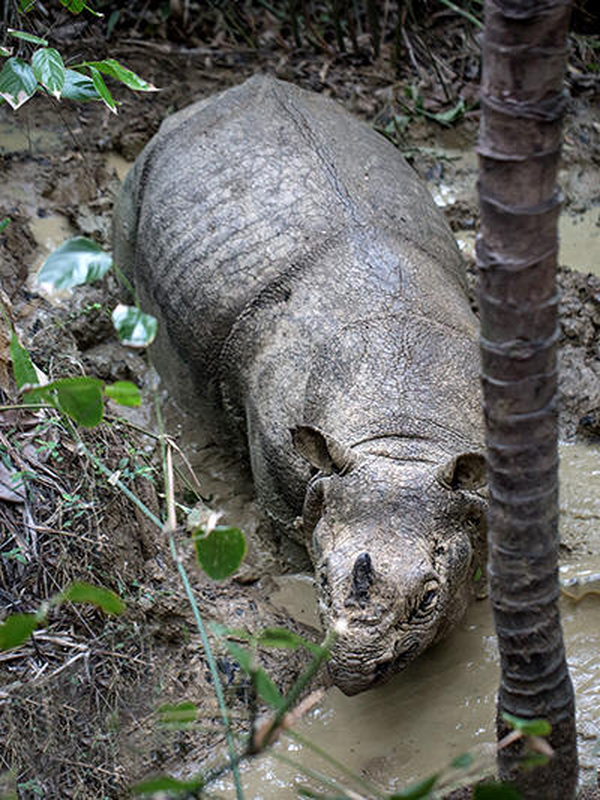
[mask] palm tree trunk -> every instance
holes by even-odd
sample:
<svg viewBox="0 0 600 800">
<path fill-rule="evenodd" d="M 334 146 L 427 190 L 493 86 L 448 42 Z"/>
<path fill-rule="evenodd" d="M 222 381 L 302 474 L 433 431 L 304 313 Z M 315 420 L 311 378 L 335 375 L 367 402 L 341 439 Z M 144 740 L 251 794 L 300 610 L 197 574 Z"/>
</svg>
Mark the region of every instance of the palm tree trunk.
<svg viewBox="0 0 600 800">
<path fill-rule="evenodd" d="M 562 198 L 556 184 L 565 100 L 563 84 L 570 5 L 569 0 L 486 0 L 481 101 L 483 110 L 479 144 L 481 232 L 476 251 L 480 273 L 481 347 L 490 494 L 490 588 L 501 659 L 502 678 L 498 698 L 498 736 L 507 733 L 502 711 L 526 719 L 545 718 L 553 725 L 549 741 L 557 754 L 546 765 L 527 771 L 519 770 L 516 762 L 523 749 L 522 741 L 499 752 L 500 777 L 514 781 L 526 799 L 568 800 L 574 796 L 577 773 L 574 695 L 566 663 L 558 606 L 559 589 L 557 563 L 558 539 L 557 372 L 556 350 L 558 300 L 555 277 L 558 246 L 557 225 Z"/>
</svg>

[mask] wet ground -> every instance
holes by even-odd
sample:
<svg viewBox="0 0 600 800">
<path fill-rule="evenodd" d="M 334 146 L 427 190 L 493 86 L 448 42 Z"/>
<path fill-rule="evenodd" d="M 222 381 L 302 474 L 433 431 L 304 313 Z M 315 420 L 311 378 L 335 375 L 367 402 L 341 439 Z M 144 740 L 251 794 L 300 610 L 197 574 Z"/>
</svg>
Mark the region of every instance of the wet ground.
<svg viewBox="0 0 600 800">
<path fill-rule="evenodd" d="M 130 163 L 167 111 L 245 78 L 257 65 L 202 65 L 190 70 L 190 59 L 134 48 L 118 56 L 158 86 L 168 87 L 157 96 L 126 96 L 117 121 L 99 106 L 62 107 L 61 118 L 39 97 L 15 114 L 0 108 L 1 214 L 13 220 L 0 244 L 0 282 L 12 301 L 15 319 L 39 365 L 52 374 L 81 365 L 103 379 L 134 378 L 148 393 L 152 380 L 138 354 L 121 354 L 106 325 L 105 288 L 87 290 L 56 306 L 37 296 L 30 279 L 49 251 L 73 233 L 89 235 L 108 246 L 113 195 Z M 476 603 L 456 633 L 383 688 L 349 699 L 330 688 L 323 702 L 300 724 L 300 732 L 385 790 L 397 789 L 445 764 L 450 758 L 479 744 L 492 742 L 497 660 L 488 604 Z M 218 756 L 221 740 L 216 734 L 176 735 L 175 740 L 154 739 L 152 709 L 167 699 L 192 699 L 206 707 L 211 692 L 196 638 L 185 632 L 190 620 L 159 536 L 154 538 L 150 550 L 119 566 L 122 575 L 145 588 L 147 599 L 136 601 L 137 624 L 147 625 L 147 671 L 123 692 L 119 745 L 98 764 L 112 776 L 101 789 L 84 772 L 76 785 L 72 775 L 57 779 L 49 766 L 34 764 L 44 745 L 43 735 L 31 745 L 28 777 L 46 787 L 44 796 L 123 797 L 127 782 L 161 768 L 184 775 Z M 567 198 L 561 225 L 561 264 L 568 268 L 560 273 L 563 287 L 562 379 L 564 439 L 574 440 L 582 418 L 600 408 L 600 277 L 600 236 L 600 111 L 585 99 L 573 104 L 567 126 L 562 184 Z M 249 556 L 238 580 L 217 589 L 200 577 L 195 588 L 212 618 L 250 627 L 298 622 L 298 629 L 316 638 L 311 579 L 305 574 L 295 575 L 302 558 L 265 539 L 250 489 L 234 456 L 224 455 L 173 408 L 167 420 L 194 465 L 206 496 L 246 530 L 251 542 Z M 413 120 L 404 139 L 414 163 L 446 213 L 469 261 L 477 223 L 473 147 L 478 119 L 474 116 L 449 130 L 423 120 Z M 562 575 L 566 580 L 600 573 L 600 446 L 580 440 L 562 447 Z M 594 783 L 600 763 L 600 732 L 596 712 L 600 698 L 598 593 L 591 593 L 576 603 L 565 596 L 562 606 L 569 657 L 578 696 L 578 719 L 583 781 Z M 341 68 L 318 87 L 338 96 L 351 110 L 372 119 L 386 108 L 385 81 L 373 70 L 362 80 L 355 68 L 344 85 Z M 267 756 L 244 769 L 248 798 L 292 797 L 300 773 Z M 300 662 L 273 658 L 270 665 L 279 683 L 289 683 Z M 314 758 L 299 741 L 279 743 L 279 752 L 314 766 Z M 282 65 L 277 74 L 315 88 L 314 74 Z M 97 724 L 97 715 L 85 691 L 68 701 Z M 149 408 L 134 420 L 146 428 L 154 425 Z M 19 735 L 19 714 L 13 709 L 11 736 Z M 87 758 L 76 746 L 68 752 L 73 762 Z M 68 677 L 85 685 L 85 674 L 73 670 Z M 129 524 L 121 515 L 108 530 Z M 24 686 L 32 677 L 25 671 L 19 677 Z M 0 689 L 11 683 L 5 672 Z M 5 714 L 10 698 L 2 693 Z M 185 80 L 175 80 L 185 65 Z M 588 438 L 599 434 L 592 424 Z"/>
</svg>

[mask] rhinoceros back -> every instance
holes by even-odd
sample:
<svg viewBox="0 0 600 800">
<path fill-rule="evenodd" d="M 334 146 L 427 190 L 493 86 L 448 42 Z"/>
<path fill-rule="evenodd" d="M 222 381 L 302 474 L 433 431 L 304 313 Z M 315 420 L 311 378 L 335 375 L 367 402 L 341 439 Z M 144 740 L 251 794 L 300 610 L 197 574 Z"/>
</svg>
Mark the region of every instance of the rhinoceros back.
<svg viewBox="0 0 600 800">
<path fill-rule="evenodd" d="M 195 387 L 205 396 L 214 386 L 221 349 L 240 313 L 292 264 L 310 263 L 314 253 L 352 228 L 371 225 L 392 228 L 436 259 L 449 257 L 447 268 L 455 281 L 462 279 L 454 244 L 445 225 L 431 212 L 431 200 L 413 173 L 389 143 L 330 100 L 265 76 L 256 76 L 240 86 L 194 104 L 168 118 L 141 155 L 126 182 L 116 214 L 115 254 L 117 262 L 134 279 L 143 302 L 158 315 L 163 331 Z M 171 353 L 163 360 L 168 371 L 173 368 Z M 346 264 L 335 264 L 341 280 Z"/>
<path fill-rule="evenodd" d="M 477 361 L 474 349 L 476 327 L 466 299 L 464 271 L 453 236 L 424 186 L 389 142 L 327 98 L 265 76 L 257 76 L 236 87 L 195 104 L 168 118 L 136 163 L 125 184 L 116 215 L 115 249 L 117 261 L 134 279 L 143 305 L 159 317 L 158 365 L 169 383 L 189 403 L 203 397 L 211 409 L 225 406 L 228 423 L 247 437 L 257 494 L 271 514 L 287 526 L 300 509 L 309 467 L 291 449 L 289 427 L 303 422 L 330 428 L 349 447 L 370 437 L 415 438 L 414 426 L 430 428 L 422 437 L 429 447 L 440 419 L 443 438 L 453 426 L 456 441 L 467 442 L 477 413 L 466 414 L 461 397 L 450 400 L 462 409 L 448 427 L 448 390 L 431 402 L 442 383 L 456 396 L 465 381 L 477 381 Z M 356 362 L 360 352 L 371 366 L 364 369 Z M 377 385 L 378 375 L 386 375 L 385 392 Z M 425 388 L 410 377 L 424 374 Z"/>
</svg>

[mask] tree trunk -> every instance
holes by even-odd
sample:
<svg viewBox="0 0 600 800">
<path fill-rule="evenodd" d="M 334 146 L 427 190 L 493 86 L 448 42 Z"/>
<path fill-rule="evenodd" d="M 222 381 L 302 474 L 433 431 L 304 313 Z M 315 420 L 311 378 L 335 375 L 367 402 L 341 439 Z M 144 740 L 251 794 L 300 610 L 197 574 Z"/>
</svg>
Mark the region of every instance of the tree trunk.
<svg viewBox="0 0 600 800">
<path fill-rule="evenodd" d="M 526 799 L 568 800 L 574 796 L 577 772 L 574 696 L 567 668 L 558 608 L 558 494 L 556 341 L 558 336 L 556 270 L 558 244 L 557 227 L 561 198 L 556 182 L 565 98 L 563 83 L 570 4 L 567 0 L 486 0 L 481 101 L 483 110 L 479 144 L 481 232 L 476 249 L 480 274 L 481 348 L 490 494 L 489 523 L 490 549 L 489 574 L 493 610 L 501 658 L 502 677 L 498 697 L 498 736 L 509 731 L 501 712 L 527 719 L 545 718 L 553 725 L 549 741 L 556 754 L 545 766 L 526 771 L 518 769 L 518 756 L 523 754 L 523 741 L 499 752 L 500 776 L 516 784 Z"/>
</svg>

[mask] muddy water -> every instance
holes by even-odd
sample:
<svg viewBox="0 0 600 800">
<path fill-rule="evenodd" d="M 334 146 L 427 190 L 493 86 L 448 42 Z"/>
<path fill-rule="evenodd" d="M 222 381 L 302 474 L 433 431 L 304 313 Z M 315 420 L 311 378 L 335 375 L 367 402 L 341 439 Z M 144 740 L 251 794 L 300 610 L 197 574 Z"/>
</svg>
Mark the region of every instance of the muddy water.
<svg viewBox="0 0 600 800">
<path fill-rule="evenodd" d="M 491 748 L 494 737 L 495 696 L 498 682 L 498 657 L 489 604 L 483 600 L 471 606 L 466 618 L 449 639 L 437 645 L 387 685 L 349 699 L 334 688 L 328 691 L 323 702 L 297 727 L 298 732 L 385 791 L 393 791 L 448 764 L 452 758 L 468 750 L 481 753 L 482 766 L 494 763 Z M 561 577 L 569 582 L 578 579 L 591 590 L 599 589 L 600 579 L 585 582 L 586 577 L 600 574 L 600 449 L 581 445 L 563 445 L 561 449 Z M 600 596 L 593 591 L 575 603 L 564 596 L 561 606 L 570 669 L 577 695 L 577 722 L 583 783 L 590 783 L 600 764 L 600 722 L 596 713 L 600 703 L 600 624 Z M 256 800 L 295 797 L 298 785 L 311 785 L 299 767 L 290 767 L 278 761 L 279 755 L 332 776 L 337 774 L 304 745 L 288 738 L 278 743 L 274 755 L 265 756 L 243 769 L 243 782 L 248 796 Z M 312 582 L 305 576 L 279 578 L 280 591 L 271 598 L 288 609 L 293 616 L 314 624 L 314 600 Z M 228 796 L 234 796 L 225 782 L 219 788 Z"/>
<path fill-rule="evenodd" d="M 559 222 L 559 234 L 560 240 L 559 263 L 573 269 L 600 275 L 600 206 L 597 193 L 597 176 L 588 176 L 589 168 L 584 174 L 578 164 L 563 167 L 559 179 L 566 196 L 565 207 Z M 478 208 L 475 188 L 477 176 L 477 157 L 474 152 L 457 149 L 444 149 L 443 154 L 434 149 L 422 148 L 423 152 L 436 159 L 442 156 L 440 163 L 445 164 L 442 181 L 437 176 L 427 182 L 437 205 L 441 207 L 451 206 L 459 201 L 467 203 L 471 208 Z M 473 227 L 456 231 L 457 240 L 462 251 L 474 258 L 475 234 Z"/>
</svg>

